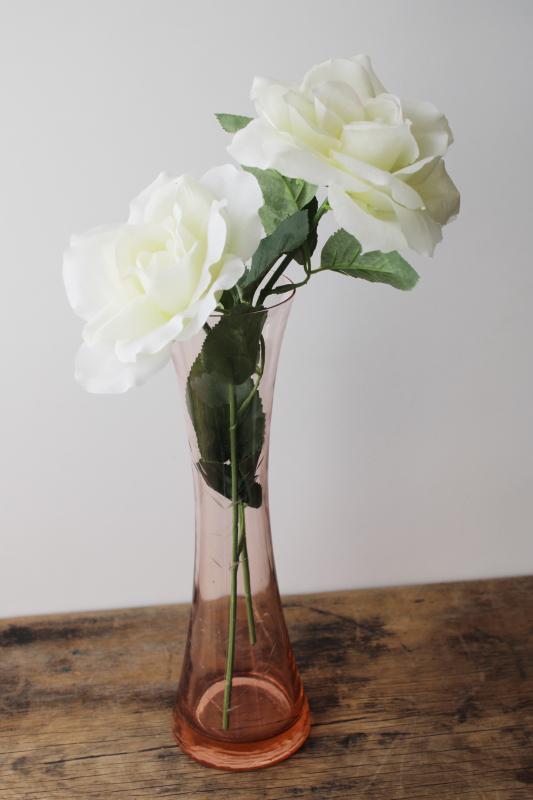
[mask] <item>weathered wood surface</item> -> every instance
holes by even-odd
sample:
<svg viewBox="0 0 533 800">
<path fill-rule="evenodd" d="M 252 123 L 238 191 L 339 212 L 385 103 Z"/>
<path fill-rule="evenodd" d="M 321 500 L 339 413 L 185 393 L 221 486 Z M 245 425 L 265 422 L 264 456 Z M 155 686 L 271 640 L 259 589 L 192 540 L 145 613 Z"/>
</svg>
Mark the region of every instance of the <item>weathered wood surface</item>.
<svg viewBox="0 0 533 800">
<path fill-rule="evenodd" d="M 0 799 L 5 800 L 101 800 L 175 798 L 210 800 L 219 796 L 240 800 L 418 799 L 525 800 L 533 796 L 533 577 L 481 582 L 321 594 L 286 598 L 286 615 L 312 709 L 314 725 L 309 742 L 291 759 L 268 770 L 236 774 L 222 773 L 196 765 L 174 747 L 170 729 L 172 707 L 188 613 L 186 605 L 0 621 Z"/>
</svg>

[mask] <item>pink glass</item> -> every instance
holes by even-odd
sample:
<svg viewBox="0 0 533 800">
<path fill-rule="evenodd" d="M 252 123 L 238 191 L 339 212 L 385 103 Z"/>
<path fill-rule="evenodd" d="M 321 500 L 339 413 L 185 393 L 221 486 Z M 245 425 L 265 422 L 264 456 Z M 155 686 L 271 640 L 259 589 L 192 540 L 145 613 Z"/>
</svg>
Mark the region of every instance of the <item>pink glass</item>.
<svg viewBox="0 0 533 800">
<path fill-rule="evenodd" d="M 232 554 L 232 502 L 206 484 L 196 465 L 199 456 L 196 435 L 188 412 L 186 416 L 192 457 L 196 507 L 196 548 L 193 597 L 188 636 L 174 714 L 174 733 L 180 747 L 193 758 L 206 765 L 227 770 L 248 770 L 268 766 L 288 757 L 301 746 L 309 734 L 310 724 L 309 708 L 292 652 L 279 595 L 272 547 L 268 499 L 268 471 L 269 437 L 275 376 L 282 339 L 293 296 L 268 309 L 264 326 L 265 360 L 259 391 L 266 419 L 264 441 L 255 477 L 262 487 L 263 499 L 259 508 L 246 507 L 244 511 L 249 579 L 241 562 L 237 574 L 237 603 L 234 665 L 227 727 L 223 726 L 223 701 L 226 684 Z M 189 373 L 205 338 L 204 332 L 173 347 L 173 358 L 183 394 Z M 250 605 L 253 611 L 254 637 L 250 630 Z M 213 315 L 208 322 L 212 327 L 220 318 Z"/>
</svg>

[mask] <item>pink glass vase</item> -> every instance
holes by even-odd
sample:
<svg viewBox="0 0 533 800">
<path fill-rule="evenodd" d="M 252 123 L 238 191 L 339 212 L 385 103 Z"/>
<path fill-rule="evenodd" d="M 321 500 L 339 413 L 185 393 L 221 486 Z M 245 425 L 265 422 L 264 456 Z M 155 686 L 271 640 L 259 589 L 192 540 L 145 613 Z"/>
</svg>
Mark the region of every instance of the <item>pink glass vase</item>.
<svg viewBox="0 0 533 800">
<path fill-rule="evenodd" d="M 229 770 L 249 770 L 271 765 L 293 754 L 307 738 L 310 727 L 309 709 L 291 647 L 280 600 L 272 548 L 268 499 L 268 456 L 273 394 L 279 352 L 292 297 L 264 311 L 246 311 L 236 322 L 213 315 L 202 333 L 174 346 L 173 359 L 188 409 L 186 416 L 192 457 L 196 508 L 196 544 L 193 597 L 188 635 L 174 713 L 174 734 L 181 749 L 204 765 Z M 209 348 L 216 338 L 223 346 Z"/>
</svg>

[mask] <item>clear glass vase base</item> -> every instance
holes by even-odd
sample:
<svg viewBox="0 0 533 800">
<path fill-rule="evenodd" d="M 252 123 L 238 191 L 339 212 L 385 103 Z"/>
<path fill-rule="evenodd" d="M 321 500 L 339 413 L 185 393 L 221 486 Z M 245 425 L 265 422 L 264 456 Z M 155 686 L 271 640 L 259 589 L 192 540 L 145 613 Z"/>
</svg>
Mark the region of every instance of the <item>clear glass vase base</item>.
<svg viewBox="0 0 533 800">
<path fill-rule="evenodd" d="M 234 677 L 232 692 L 230 726 L 227 731 L 222 729 L 222 717 L 224 681 L 220 680 L 211 685 L 201 697 L 195 711 L 194 725 L 185 720 L 177 705 L 174 715 L 174 734 L 179 747 L 192 758 L 206 766 L 229 771 L 248 771 L 271 766 L 287 758 L 300 748 L 307 738 L 310 730 L 310 714 L 306 697 L 302 697 L 300 713 L 291 724 L 280 732 L 280 728 L 294 709 L 281 687 L 262 676 L 247 675 Z M 212 731 L 212 735 L 206 735 L 205 730 Z"/>
</svg>

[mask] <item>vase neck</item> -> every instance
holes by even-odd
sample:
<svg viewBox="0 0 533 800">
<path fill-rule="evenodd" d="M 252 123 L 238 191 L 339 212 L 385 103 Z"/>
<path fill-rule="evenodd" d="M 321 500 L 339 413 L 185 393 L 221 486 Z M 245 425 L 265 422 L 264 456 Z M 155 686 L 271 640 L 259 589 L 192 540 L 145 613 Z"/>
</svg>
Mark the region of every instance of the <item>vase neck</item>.
<svg viewBox="0 0 533 800">
<path fill-rule="evenodd" d="M 233 315 L 211 317 L 202 332 L 192 339 L 174 344 L 173 355 L 181 392 L 185 400 L 187 429 L 192 459 L 196 507 L 196 589 L 205 599 L 227 595 L 234 556 L 232 549 L 232 533 L 237 525 L 240 539 L 238 557 L 248 556 L 238 577 L 238 591 L 246 591 L 248 567 L 253 558 L 255 565 L 255 591 L 270 584 L 275 577 L 270 534 L 268 499 L 268 463 L 270 428 L 275 380 L 281 345 L 291 303 L 286 302 L 265 311 L 241 315 L 233 322 Z M 240 345 L 231 351 L 235 340 Z"/>
<path fill-rule="evenodd" d="M 200 333 L 189 339 L 173 344 L 172 357 L 181 393 L 188 411 L 186 415 L 188 437 L 193 457 L 200 456 L 198 434 L 208 415 L 203 408 L 203 418 L 197 426 L 191 411 L 190 392 L 191 382 L 198 388 L 201 402 L 211 397 L 215 406 L 225 406 L 227 386 L 230 381 L 235 387 L 238 404 L 247 401 L 250 405 L 254 399 L 248 399 L 250 384 L 252 380 L 252 392 L 256 388 L 266 423 L 264 440 L 268 440 L 272 410 L 274 389 L 280 352 L 287 321 L 292 303 L 292 299 L 262 311 L 256 311 L 239 315 L 241 320 L 246 320 L 242 327 L 237 329 L 235 338 L 239 335 L 244 339 L 247 333 L 257 340 L 257 362 L 249 375 L 241 371 L 231 382 L 226 374 L 219 375 L 218 361 L 231 358 L 226 352 L 227 340 L 231 338 L 231 321 L 227 326 L 230 330 L 227 339 L 221 335 L 219 351 L 214 348 L 208 349 L 206 342 L 211 332 L 215 333 L 219 325 L 224 325 L 231 316 L 212 315 Z M 203 357 L 205 349 L 208 356 L 205 372 L 195 378 L 194 371 Z M 239 358 L 239 347 L 234 357 Z"/>
</svg>

